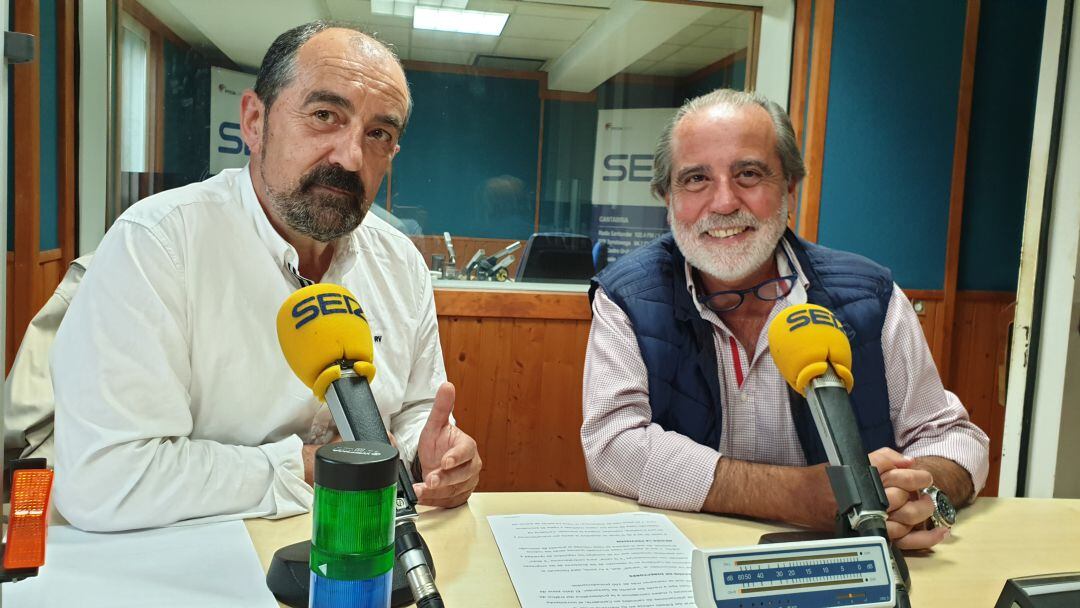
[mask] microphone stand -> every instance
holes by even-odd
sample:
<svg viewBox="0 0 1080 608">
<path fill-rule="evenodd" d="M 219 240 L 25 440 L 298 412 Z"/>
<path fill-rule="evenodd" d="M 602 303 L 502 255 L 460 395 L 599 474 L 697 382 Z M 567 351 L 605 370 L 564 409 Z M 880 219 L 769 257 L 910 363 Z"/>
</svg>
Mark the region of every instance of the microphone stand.
<svg viewBox="0 0 1080 608">
<path fill-rule="evenodd" d="M 398 458 L 398 494 L 396 500 L 395 539 L 395 554 L 398 566 L 405 574 L 411 591 L 418 608 L 443 608 L 444 604 L 435 585 L 431 567 L 423 547 L 423 541 L 415 525 L 418 515 L 415 508 L 418 500 L 412 487 L 413 479 L 404 462 Z M 342 362 L 341 378 L 328 387 L 325 398 L 343 440 L 365 440 L 389 443 L 389 436 L 367 384 L 367 380 L 352 369 L 351 362 Z M 369 404 L 371 407 L 353 407 L 358 403 Z"/>
<path fill-rule="evenodd" d="M 889 539 L 886 526 L 888 501 L 877 470 L 871 465 L 862 444 L 854 414 L 849 402 L 846 388 L 830 364 L 824 375 L 811 380 L 806 396 L 817 430 L 828 456 L 830 465 L 826 470 L 837 504 L 837 532 L 840 537 L 861 536 L 879 536 L 885 538 L 890 548 L 892 566 L 896 580 L 895 595 L 897 608 L 910 608 L 910 579 L 906 562 L 902 553 Z"/>
</svg>

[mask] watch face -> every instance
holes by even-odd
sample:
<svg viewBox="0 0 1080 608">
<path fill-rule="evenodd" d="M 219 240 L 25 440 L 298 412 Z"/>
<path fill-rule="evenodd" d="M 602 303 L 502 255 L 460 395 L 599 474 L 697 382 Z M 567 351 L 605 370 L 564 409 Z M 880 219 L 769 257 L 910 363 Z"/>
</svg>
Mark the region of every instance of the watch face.
<svg viewBox="0 0 1080 608">
<path fill-rule="evenodd" d="M 940 515 L 950 526 L 955 523 L 956 513 L 956 509 L 944 492 L 938 491 L 935 497 L 937 510 Z"/>
</svg>

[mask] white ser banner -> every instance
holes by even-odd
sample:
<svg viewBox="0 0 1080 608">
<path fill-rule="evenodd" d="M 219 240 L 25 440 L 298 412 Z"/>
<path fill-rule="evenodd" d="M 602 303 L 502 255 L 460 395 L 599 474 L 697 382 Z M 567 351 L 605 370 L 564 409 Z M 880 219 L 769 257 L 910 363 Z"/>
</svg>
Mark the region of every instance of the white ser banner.
<svg viewBox="0 0 1080 608">
<path fill-rule="evenodd" d="M 592 199 L 593 205 L 625 205 L 662 207 L 663 203 L 651 197 L 649 185 L 653 172 L 653 157 L 657 140 L 675 112 L 677 108 L 643 108 L 639 109 L 624 109 L 600 110 L 598 116 Z"/>
<path fill-rule="evenodd" d="M 251 152 L 242 139 L 240 129 L 240 100 L 245 89 L 254 87 L 255 75 L 214 67 L 211 71 L 210 107 L 211 133 L 209 154 L 210 162 L 210 172 L 217 175 L 222 169 L 243 167 L 247 162 Z"/>
</svg>

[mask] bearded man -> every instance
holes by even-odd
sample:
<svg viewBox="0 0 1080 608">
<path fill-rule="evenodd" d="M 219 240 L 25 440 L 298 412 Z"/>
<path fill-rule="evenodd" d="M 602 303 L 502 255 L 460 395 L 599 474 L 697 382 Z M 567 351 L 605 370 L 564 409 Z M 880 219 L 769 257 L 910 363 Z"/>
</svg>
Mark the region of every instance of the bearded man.
<svg viewBox="0 0 1080 608">
<path fill-rule="evenodd" d="M 594 278 L 591 292 L 593 315 L 584 375 L 582 443 L 593 488 L 630 497 L 651 507 L 743 515 L 821 528 L 831 528 L 836 507 L 824 468 L 827 458 L 803 399 L 788 388 L 770 356 L 766 327 L 785 307 L 808 302 L 827 307 L 851 330 L 855 383 L 852 401 L 864 445 L 880 474 L 889 499 L 889 532 L 901 548 L 928 548 L 948 536 L 950 500 L 965 505 L 981 490 L 988 472 L 988 437 L 970 421 L 956 395 L 944 390 L 912 306 L 886 269 L 865 258 L 803 241 L 786 229 L 789 205 L 806 170 L 788 116 L 779 106 L 758 94 L 721 89 L 691 100 L 679 109 L 657 145 L 652 192 L 666 203 L 670 233 L 618 260 Z"/>
<path fill-rule="evenodd" d="M 463 504 L 477 484 L 481 463 L 474 441 L 452 423 L 454 387 L 446 382 L 431 283 L 422 257 L 409 239 L 367 211 L 398 148 L 412 104 L 402 65 L 388 48 L 358 30 L 316 21 L 279 35 L 264 57 L 254 88 L 242 94 L 240 129 L 252 155 L 248 166 L 142 200 L 123 213 L 105 236 L 59 330 L 50 358 L 56 401 L 56 507 L 73 524 L 86 530 L 120 530 L 166 525 L 181 521 L 290 516 L 311 508 L 313 456 L 318 447 L 337 438 L 327 410 L 289 369 L 279 349 L 275 327 L 276 311 L 293 290 L 316 281 L 342 284 L 356 295 L 371 324 L 378 373 L 370 388 L 404 459 L 424 480 L 415 486 L 420 503 L 449 507 Z"/>
</svg>

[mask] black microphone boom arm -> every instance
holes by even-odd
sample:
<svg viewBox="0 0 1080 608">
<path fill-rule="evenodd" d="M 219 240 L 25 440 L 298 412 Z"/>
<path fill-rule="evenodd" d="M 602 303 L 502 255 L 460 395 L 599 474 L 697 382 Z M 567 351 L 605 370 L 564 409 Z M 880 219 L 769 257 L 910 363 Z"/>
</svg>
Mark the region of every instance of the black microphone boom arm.
<svg viewBox="0 0 1080 608">
<path fill-rule="evenodd" d="M 893 570 L 897 577 L 896 592 L 896 608 L 911 608 L 909 593 L 911 583 L 906 562 L 903 555 L 889 539 L 886 523 L 888 502 L 877 468 L 872 466 L 866 453 L 846 388 L 830 364 L 825 373 L 810 381 L 806 396 L 817 431 L 828 456 L 830 465 L 826 469 L 838 508 L 838 532 L 843 536 L 880 536 L 889 541 Z"/>
<path fill-rule="evenodd" d="M 814 421 L 830 462 L 829 475 L 838 503 L 838 512 L 848 518 L 851 530 L 858 531 L 868 526 L 878 525 L 884 529 L 887 516 L 888 500 L 876 469 L 872 467 L 863 446 L 857 423 L 844 385 L 830 365 L 825 374 L 812 380 L 807 399 Z"/>
<path fill-rule="evenodd" d="M 389 436 L 367 384 L 366 378 L 360 376 L 348 366 L 342 366 L 341 379 L 331 383 L 326 392 L 325 398 L 339 432 L 345 441 L 360 441 L 364 440 L 389 443 Z M 396 520 L 414 519 L 418 516 L 415 508 L 417 498 L 412 487 L 413 479 L 404 461 L 398 459 L 398 486 L 399 494 L 396 500 Z M 364 407 L 357 407 L 353 404 L 364 404 Z"/>
</svg>

